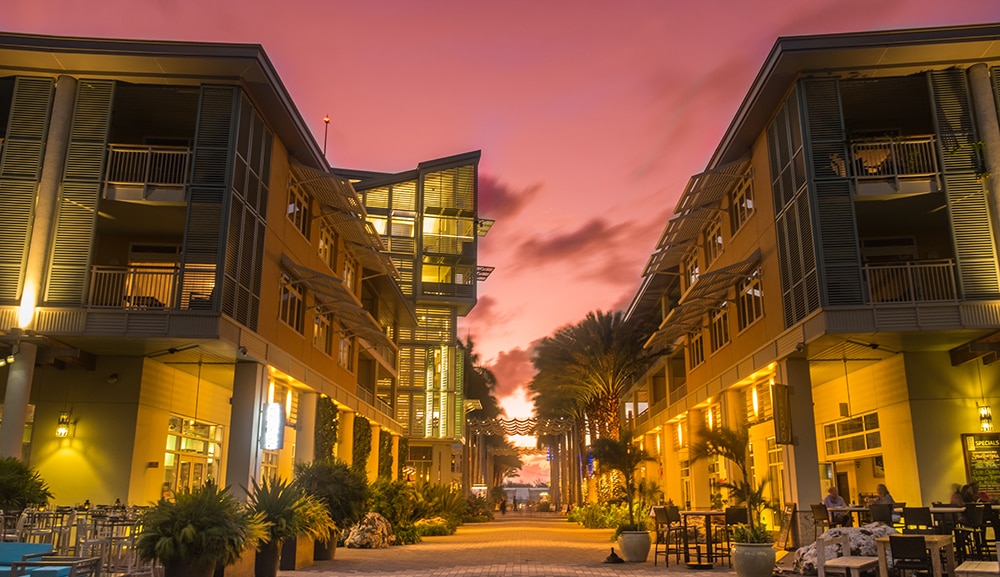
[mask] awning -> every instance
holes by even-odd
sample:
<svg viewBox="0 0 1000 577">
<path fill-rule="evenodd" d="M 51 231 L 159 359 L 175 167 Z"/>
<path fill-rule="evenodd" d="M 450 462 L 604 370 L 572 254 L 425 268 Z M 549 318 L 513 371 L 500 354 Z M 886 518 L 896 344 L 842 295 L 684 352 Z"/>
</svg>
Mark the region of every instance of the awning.
<svg viewBox="0 0 1000 577">
<path fill-rule="evenodd" d="M 351 213 L 363 218 L 366 213 L 365 209 L 356 192 L 348 181 L 330 173 L 292 162 L 289 167 L 293 177 L 292 186 L 300 186 L 305 187 L 311 196 L 324 206 L 335 211 Z"/>
<path fill-rule="evenodd" d="M 281 265 L 294 279 L 293 284 L 302 284 L 315 293 L 316 308 L 321 311 L 334 313 L 336 321 L 342 325 L 347 333 L 358 336 L 375 344 L 386 346 L 395 351 L 397 346 L 386 336 L 381 327 L 361 305 L 356 296 L 344 286 L 343 281 L 338 277 L 326 274 L 295 263 L 288 256 L 283 254 L 280 261 Z"/>
<path fill-rule="evenodd" d="M 701 275 L 682 298 L 681 303 L 671 309 L 656 332 L 648 339 L 644 346 L 648 348 L 656 346 L 672 346 L 677 339 L 684 335 L 701 329 L 705 314 L 719 307 L 726 298 L 729 288 L 749 277 L 760 261 L 760 249 L 748 258 L 742 261 Z"/>
<path fill-rule="evenodd" d="M 399 274 L 391 259 L 385 252 L 385 247 L 373 225 L 366 220 L 347 213 L 330 212 L 321 216 L 334 228 L 337 234 L 345 240 L 349 252 L 360 262 L 363 267 L 398 278 Z"/>
<path fill-rule="evenodd" d="M 740 182 L 750 177 L 747 172 L 751 160 L 747 157 L 692 176 L 678 202 L 675 213 L 682 214 L 688 211 L 701 208 L 715 208 L 721 199 Z"/>
<path fill-rule="evenodd" d="M 702 208 L 690 211 L 676 216 L 669 221 L 657 244 L 657 249 L 651 256 L 644 271 L 644 276 L 657 273 L 666 272 L 679 265 L 696 244 L 700 232 L 706 223 L 714 221 L 716 217 L 715 210 Z"/>
</svg>

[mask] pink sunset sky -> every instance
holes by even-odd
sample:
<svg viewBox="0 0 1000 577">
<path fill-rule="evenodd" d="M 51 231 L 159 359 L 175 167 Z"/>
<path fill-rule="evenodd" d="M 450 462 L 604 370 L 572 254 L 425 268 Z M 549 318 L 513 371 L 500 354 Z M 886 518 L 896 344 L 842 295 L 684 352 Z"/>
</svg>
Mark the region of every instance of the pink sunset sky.
<svg viewBox="0 0 1000 577">
<path fill-rule="evenodd" d="M 333 166 L 392 172 L 412 169 L 420 161 L 481 149 L 480 215 L 498 221 L 480 247 L 480 263 L 497 269 L 479 288 L 479 306 L 459 324 L 462 339 L 469 335 L 499 380 L 497 394 L 509 417 L 530 417 L 531 405 L 522 388 L 532 379 L 532 344 L 593 310 L 626 308 L 639 285 L 642 268 L 689 177 L 704 168 L 777 36 L 993 22 L 1000 21 L 1000 3 L 995 0 L 506 0 L 239 0 L 6 0 L 0 13 L 0 29 L 9 32 L 147 39 L 255 43 L 264 47 L 302 115 L 322 144 L 324 115 L 331 115 L 327 155 Z"/>
</svg>

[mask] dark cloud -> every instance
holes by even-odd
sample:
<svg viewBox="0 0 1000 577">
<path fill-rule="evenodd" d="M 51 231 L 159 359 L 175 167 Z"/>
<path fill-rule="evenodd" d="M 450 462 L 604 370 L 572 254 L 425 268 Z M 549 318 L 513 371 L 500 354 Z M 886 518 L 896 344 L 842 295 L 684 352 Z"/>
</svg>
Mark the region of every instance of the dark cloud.
<svg viewBox="0 0 1000 577">
<path fill-rule="evenodd" d="M 539 192 L 542 188 L 539 183 L 520 190 L 514 190 L 493 176 L 480 174 L 478 186 L 478 197 L 479 203 L 478 212 L 482 217 L 501 221 L 517 215 Z"/>
<path fill-rule="evenodd" d="M 526 388 L 535 375 L 535 371 L 532 361 L 532 346 L 526 349 L 518 348 L 500 352 L 494 362 L 488 367 L 494 374 L 497 380 L 497 384 L 494 390 L 494 395 L 499 398 L 510 396 L 518 389 Z"/>
</svg>

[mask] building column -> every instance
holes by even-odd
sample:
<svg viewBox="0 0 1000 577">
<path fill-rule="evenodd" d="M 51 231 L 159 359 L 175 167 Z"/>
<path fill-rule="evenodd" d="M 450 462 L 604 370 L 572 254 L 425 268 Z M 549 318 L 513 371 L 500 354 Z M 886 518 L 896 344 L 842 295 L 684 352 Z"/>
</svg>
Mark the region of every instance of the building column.
<svg viewBox="0 0 1000 577">
<path fill-rule="evenodd" d="M 395 481 L 400 479 L 398 473 L 400 469 L 399 452 L 399 446 L 400 436 L 396 435 L 392 435 L 391 440 L 391 452 L 393 463 L 392 469 L 390 475 L 390 480 Z"/>
<path fill-rule="evenodd" d="M 35 312 L 41 291 L 63 173 L 75 106 L 77 80 L 69 76 L 60 76 L 57 80 L 45 146 L 45 151 L 34 211 L 17 321 L 19 330 L 33 328 Z M 9 370 L 0 429 L 0 457 L 13 457 L 20 460 L 37 348 L 36 344 L 20 342 L 18 346 L 18 360 Z"/>
<path fill-rule="evenodd" d="M 374 483 L 378 478 L 380 459 L 381 433 L 382 435 L 381 427 L 373 421 L 369 421 L 371 432 L 371 450 L 367 464 L 367 476 L 370 483 Z"/>
<path fill-rule="evenodd" d="M 978 135 L 984 146 L 981 152 L 989 177 L 985 179 L 984 184 L 989 195 L 990 214 L 993 223 L 994 239 L 998 252 L 1000 252 L 1000 129 L 989 67 L 984 62 L 971 66 L 968 70 L 969 84 Z"/>
<path fill-rule="evenodd" d="M 349 467 L 353 465 L 354 418 L 355 412 L 345 407 L 338 406 L 338 425 L 336 451 L 337 458 L 346 463 Z"/>
<path fill-rule="evenodd" d="M 266 400 L 268 380 L 264 365 L 250 361 L 239 361 L 235 366 L 232 397 L 228 451 L 226 459 L 226 482 L 236 494 L 242 493 L 244 487 L 250 487 L 253 480 L 259 480 L 262 454 L 260 441 L 261 435 L 263 405 Z"/>
<path fill-rule="evenodd" d="M 700 508 L 707 509 L 711 507 L 711 489 L 709 479 L 708 462 L 705 458 L 696 462 L 689 462 L 690 484 L 690 507 L 696 509 Z M 696 438 L 699 432 L 704 428 L 705 418 L 704 410 L 698 409 L 690 409 L 687 415 L 687 424 L 688 438 L 685 442 L 688 448 Z"/>
<path fill-rule="evenodd" d="M 808 360 L 788 358 L 778 364 L 776 382 L 788 384 L 789 410 L 791 420 L 793 444 L 784 446 L 784 466 L 786 501 L 796 503 L 798 514 L 792 527 L 794 543 L 799 547 L 813 541 L 813 523 L 809 506 L 821 502 L 822 498 L 819 475 L 816 427 Z"/>
<path fill-rule="evenodd" d="M 315 459 L 315 439 L 318 392 L 299 392 L 298 410 L 296 432 L 296 444 L 294 458 L 294 463 L 312 463 Z"/>
</svg>

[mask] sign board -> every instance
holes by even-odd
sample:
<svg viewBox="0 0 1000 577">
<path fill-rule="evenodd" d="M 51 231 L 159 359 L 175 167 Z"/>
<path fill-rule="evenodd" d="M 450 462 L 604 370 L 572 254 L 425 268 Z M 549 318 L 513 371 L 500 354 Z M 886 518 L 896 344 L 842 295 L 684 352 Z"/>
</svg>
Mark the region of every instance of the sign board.
<svg viewBox="0 0 1000 577">
<path fill-rule="evenodd" d="M 774 427 L 775 439 L 775 443 L 788 445 L 793 444 L 791 420 L 790 402 L 788 396 L 788 386 L 781 384 L 771 384 L 771 391 Z"/>
<path fill-rule="evenodd" d="M 285 419 L 284 408 L 281 403 L 269 403 L 265 405 L 263 435 L 263 448 L 266 450 L 278 450 L 283 449 Z"/>
<path fill-rule="evenodd" d="M 780 549 L 787 549 L 791 528 L 793 524 L 796 507 L 796 503 L 787 503 L 783 511 L 782 518 L 782 527 L 775 541 L 775 548 Z"/>
<path fill-rule="evenodd" d="M 980 491 L 984 491 L 994 498 L 1000 495 L 1000 433 L 962 434 L 962 444 L 968 483 L 978 482 Z"/>
</svg>

